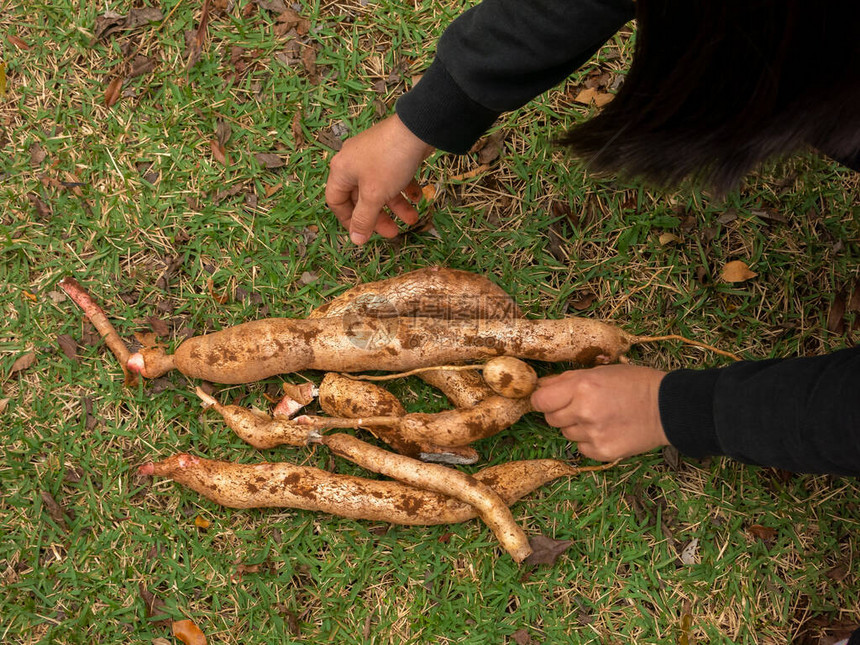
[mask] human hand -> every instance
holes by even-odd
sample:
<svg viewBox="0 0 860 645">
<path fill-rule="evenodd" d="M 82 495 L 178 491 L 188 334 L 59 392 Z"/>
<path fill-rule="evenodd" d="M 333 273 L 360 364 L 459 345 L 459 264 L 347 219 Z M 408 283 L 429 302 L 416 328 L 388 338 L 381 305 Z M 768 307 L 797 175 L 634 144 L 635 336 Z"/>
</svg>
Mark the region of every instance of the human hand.
<svg viewBox="0 0 860 645">
<path fill-rule="evenodd" d="M 610 461 L 642 453 L 669 444 L 661 423 L 658 402 L 659 385 L 666 373 L 651 368 L 628 365 L 611 365 L 572 371 L 541 379 L 531 398 L 534 409 L 544 413 L 548 424 L 560 428 L 565 437 L 575 442 L 580 453 L 595 460 Z"/>
<path fill-rule="evenodd" d="M 332 158 L 325 193 L 326 202 L 340 222 L 349 230 L 351 241 L 363 245 L 374 231 L 385 237 L 395 237 L 398 233 L 398 226 L 383 209 L 387 207 L 390 212 L 407 224 L 418 222 L 418 212 L 401 193 L 409 188 L 418 189 L 414 177 L 421 162 L 435 149 L 417 138 L 395 114 L 344 142 L 342 149 Z"/>
</svg>

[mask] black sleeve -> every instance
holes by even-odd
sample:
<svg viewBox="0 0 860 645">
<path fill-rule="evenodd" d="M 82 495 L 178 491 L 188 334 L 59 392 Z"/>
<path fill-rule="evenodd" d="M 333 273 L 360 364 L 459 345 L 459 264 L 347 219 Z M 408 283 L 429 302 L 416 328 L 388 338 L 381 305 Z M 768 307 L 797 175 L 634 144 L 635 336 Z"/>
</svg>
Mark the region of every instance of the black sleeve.
<svg viewBox="0 0 860 645">
<path fill-rule="evenodd" d="M 396 108 L 399 117 L 410 130 L 425 142 L 445 151 L 465 153 L 502 112 L 518 108 L 558 83 L 584 63 L 622 26 L 634 16 L 633 0 L 485 0 L 480 4 L 464 13 L 447 28 L 439 41 L 435 59 L 418 84 L 398 101 Z"/>
<path fill-rule="evenodd" d="M 659 400 L 661 419 L 669 441 L 682 453 L 694 457 L 726 455 L 748 463 L 776 467 L 797 472 L 860 476 L 860 346 L 819 357 L 742 362 L 724 368 L 704 370 L 680 370 L 668 373 L 660 386 Z"/>
</svg>

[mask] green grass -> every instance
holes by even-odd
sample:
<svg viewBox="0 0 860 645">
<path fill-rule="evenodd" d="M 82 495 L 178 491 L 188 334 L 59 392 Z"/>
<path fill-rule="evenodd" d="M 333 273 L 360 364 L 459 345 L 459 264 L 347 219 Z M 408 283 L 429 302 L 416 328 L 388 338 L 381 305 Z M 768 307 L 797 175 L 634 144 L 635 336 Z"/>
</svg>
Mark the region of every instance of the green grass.
<svg viewBox="0 0 860 645">
<path fill-rule="evenodd" d="M 611 318 L 634 334 L 684 333 L 753 358 L 822 353 L 855 343 L 858 313 L 849 311 L 841 335 L 826 331 L 831 301 L 851 294 L 858 280 L 858 176 L 810 154 L 771 164 L 722 202 L 690 186 L 666 196 L 633 183 L 591 177 L 550 143 L 554 134 L 593 111 L 571 101 L 591 69 L 621 74 L 630 61 L 630 41 L 621 35 L 568 84 L 499 121 L 506 134 L 501 158 L 477 178 L 451 180 L 479 165 L 474 157 L 434 156 L 422 171 L 421 181 L 438 185 L 434 219 L 437 232 L 354 248 L 323 205 L 329 148 L 319 137 L 333 128 L 355 134 L 377 118 L 429 63 L 435 36 L 462 8 L 453 3 L 304 4 L 321 73 L 318 84 L 274 56 L 289 42 L 274 35 L 274 18 L 264 10 L 244 18 L 245 1 L 212 20 L 203 59 L 186 73 L 184 32 L 195 27 L 201 3 L 167 1 L 163 23 L 92 42 L 99 4 L 65 1 L 8 3 L 0 17 L 0 40 L 9 86 L 0 100 L 2 262 L 0 266 L 0 400 L 9 399 L 3 412 L 0 513 L 0 641 L 14 643 L 107 643 L 171 637 L 158 619 L 192 618 L 213 642 L 500 643 L 525 628 L 535 643 L 784 643 L 825 634 L 824 625 L 860 622 L 857 482 L 847 478 L 790 476 L 725 460 L 683 461 L 676 471 L 661 454 L 644 455 L 615 470 L 548 485 L 513 508 L 525 530 L 575 542 L 554 567 L 516 567 L 479 522 L 428 528 L 389 527 L 290 510 L 225 510 L 167 481 L 150 481 L 134 475 L 138 464 L 179 451 L 246 462 L 268 459 L 327 466 L 326 454 L 292 448 L 256 453 L 198 407 L 191 381 L 177 374 L 155 385 L 125 390 L 115 360 L 100 346 L 81 345 L 73 361 L 56 346 L 58 334 L 83 338 L 81 316 L 69 301 L 56 298 L 58 279 L 75 274 L 107 308 L 124 338 L 148 328 L 147 315 L 169 320 L 174 346 L 187 326 L 197 334 L 265 315 L 301 316 L 352 284 L 435 264 L 484 273 L 505 287 L 531 316 L 565 316 L 585 291 L 598 296 L 582 315 Z M 485 465 L 529 457 L 575 458 L 574 448 L 533 414 L 510 430 L 479 444 Z M 632 360 L 665 369 L 723 364 L 723 360 L 694 349 L 665 344 L 635 349 Z M 154 72 L 126 81 L 130 95 L 106 109 L 103 95 L 111 79 L 128 71 L 124 56 L 135 50 L 158 61 Z M 442 409 L 441 396 L 412 380 L 393 386 L 409 409 Z M 280 380 L 220 389 L 220 399 L 267 407 L 264 393 Z M 759 276 L 734 286 L 719 281 L 721 266 L 742 258 Z M 231 125 L 226 169 L 209 150 L 219 119 Z M 280 153 L 286 167 L 265 171 L 253 158 L 259 151 Z M 140 585 L 164 602 L 160 616 L 147 618 Z M 692 539 L 699 539 L 699 563 L 682 566 L 677 555 Z M 47 509 L 42 493 L 49 493 L 68 513 L 63 529 Z M 232 80 L 231 46 L 243 48 L 247 70 Z M 14 360 L 29 350 L 37 354 L 33 367 L 11 375 Z M 756 524 L 776 531 L 767 544 L 748 532 Z M 576 226 L 552 209 L 555 203 L 570 205 Z M 214 292 L 248 294 L 220 305 L 210 292 Z M 35 143 L 47 154 L 41 161 L 30 158 Z M 663 232 L 675 233 L 680 241 L 660 244 Z M 194 526 L 198 515 L 212 523 L 205 531 Z M 550 226 L 566 241 L 551 245 Z M 97 422 L 86 424 L 85 399 Z M 358 470 L 335 459 L 341 473 Z M 304 142 L 292 135 L 297 117 Z M 770 210 L 787 221 L 762 218 Z"/>
</svg>

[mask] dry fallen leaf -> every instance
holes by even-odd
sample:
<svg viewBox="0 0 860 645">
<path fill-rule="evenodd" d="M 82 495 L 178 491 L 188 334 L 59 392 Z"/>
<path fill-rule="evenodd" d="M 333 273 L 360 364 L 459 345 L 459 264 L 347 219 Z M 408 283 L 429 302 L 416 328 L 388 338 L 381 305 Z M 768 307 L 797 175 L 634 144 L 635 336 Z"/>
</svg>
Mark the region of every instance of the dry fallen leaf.
<svg viewBox="0 0 860 645">
<path fill-rule="evenodd" d="M 836 582 L 840 582 L 846 578 L 851 571 L 849 564 L 843 561 L 825 572 L 826 577 Z"/>
<path fill-rule="evenodd" d="M 148 316 L 146 319 L 155 335 L 163 337 L 169 336 L 170 332 L 168 324 L 163 320 L 155 316 Z"/>
<path fill-rule="evenodd" d="M 320 80 L 316 63 L 317 55 L 317 48 L 313 45 L 309 45 L 302 49 L 300 58 L 302 65 L 312 84 L 317 84 Z"/>
<path fill-rule="evenodd" d="M 697 563 L 698 559 L 698 551 L 699 539 L 694 537 L 683 549 L 679 557 L 680 561 L 685 565 L 693 565 Z"/>
<path fill-rule="evenodd" d="M 216 123 L 216 139 L 222 148 L 226 146 L 232 135 L 232 129 L 229 122 L 219 118 Z"/>
<path fill-rule="evenodd" d="M 143 348 L 159 347 L 160 345 L 154 332 L 135 331 L 133 335 Z"/>
<path fill-rule="evenodd" d="M 133 61 L 128 76 L 129 78 L 133 78 L 151 73 L 155 68 L 155 64 L 153 60 L 143 55 L 137 55 Z"/>
<path fill-rule="evenodd" d="M 135 29 L 153 22 L 158 22 L 163 19 L 163 15 L 160 9 L 152 7 L 144 7 L 137 9 L 131 9 L 127 16 L 111 11 L 107 11 L 96 18 L 94 33 L 97 39 L 103 39 L 118 31 Z"/>
<path fill-rule="evenodd" d="M 66 519 L 67 515 L 65 510 L 63 508 L 50 493 L 46 491 L 42 491 L 40 494 L 43 504 L 49 515 L 63 532 L 68 532 L 69 528 Z"/>
<path fill-rule="evenodd" d="M 9 398 L 2 398 L 4 399 L 0 399 L 0 414 L 2 414 L 6 409 L 11 399 Z"/>
<path fill-rule="evenodd" d="M 299 111 L 294 116 L 291 125 L 291 131 L 296 148 L 304 145 L 306 141 L 304 135 L 301 125 L 301 117 Z"/>
<path fill-rule="evenodd" d="M 275 13 L 280 14 L 288 10 L 284 1 L 285 0 L 257 0 L 257 4 L 262 8 Z"/>
<path fill-rule="evenodd" d="M 30 159 L 30 163 L 31 167 L 39 167 L 45 159 L 47 154 L 41 146 L 39 142 L 35 142 L 29 147 Z"/>
<path fill-rule="evenodd" d="M 210 295 L 216 302 L 220 304 L 224 304 L 228 303 L 231 299 L 229 293 L 225 291 L 225 293 L 220 295 L 215 293 L 214 282 L 211 278 L 207 282 L 207 287 Z"/>
<path fill-rule="evenodd" d="M 665 232 L 659 235 L 658 241 L 661 246 L 665 246 L 672 243 L 678 243 L 683 240 L 678 235 L 669 232 Z"/>
<path fill-rule="evenodd" d="M 189 39 L 186 33 L 187 46 L 186 59 L 186 71 L 191 69 L 201 58 L 208 30 L 209 18 L 210 14 L 211 0 L 204 0 L 201 15 L 200 22 L 196 31 L 191 32 Z"/>
<path fill-rule="evenodd" d="M 285 164 L 284 160 L 279 155 L 272 153 L 256 153 L 254 156 L 258 163 L 266 169 L 275 169 L 283 167 Z"/>
<path fill-rule="evenodd" d="M 479 164 L 488 164 L 499 158 L 506 133 L 503 129 L 498 131 L 490 135 L 479 140 L 473 147 L 471 151 L 477 153 Z"/>
<path fill-rule="evenodd" d="M 308 285 L 318 280 L 320 276 L 314 272 L 304 271 L 301 275 L 299 279 L 300 284 L 304 285 Z"/>
<path fill-rule="evenodd" d="M 489 165 L 483 164 L 469 171 L 456 175 L 451 176 L 449 179 L 451 181 L 462 181 L 470 179 L 475 177 L 486 171 L 490 169 Z"/>
<path fill-rule="evenodd" d="M 747 531 L 754 537 L 764 542 L 771 542 L 776 538 L 777 532 L 775 529 L 761 525 L 755 524 L 747 527 Z"/>
<path fill-rule="evenodd" d="M 533 565 L 541 564 L 554 565 L 563 552 L 567 550 L 569 546 L 573 544 L 573 540 L 557 540 L 541 535 L 537 535 L 529 539 L 533 552 L 525 559 L 525 563 Z"/>
<path fill-rule="evenodd" d="M 38 216 L 43 219 L 49 219 L 52 215 L 51 207 L 46 204 L 41 198 L 34 194 L 30 194 L 28 197 Z"/>
<path fill-rule="evenodd" d="M 598 107 L 603 107 L 614 99 L 615 95 L 609 93 L 603 92 L 597 92 L 593 98 L 594 103 Z"/>
<path fill-rule="evenodd" d="M 173 621 L 172 627 L 173 635 L 187 645 L 206 645 L 207 641 L 205 636 L 198 626 L 190 620 Z"/>
<path fill-rule="evenodd" d="M 13 364 L 8 375 L 11 375 L 29 368 L 34 364 L 36 356 L 35 352 L 30 351 L 20 356 Z"/>
<path fill-rule="evenodd" d="M 597 295 L 592 291 L 585 291 L 583 292 L 577 292 L 576 297 L 570 300 L 570 304 L 576 311 L 582 311 L 589 308 L 597 298 Z"/>
<path fill-rule="evenodd" d="M 428 184 L 421 189 L 422 196 L 426 201 L 431 202 L 435 200 L 437 191 L 435 184 Z"/>
<path fill-rule="evenodd" d="M 210 148 L 214 159 L 220 163 L 225 166 L 229 166 L 229 160 L 226 154 L 225 147 L 216 140 L 218 139 L 214 139 L 210 141 Z"/>
<path fill-rule="evenodd" d="M 723 268 L 721 276 L 724 281 L 731 283 L 743 282 L 757 276 L 758 274 L 750 270 L 747 264 L 739 260 L 735 260 L 727 263 Z"/>
<path fill-rule="evenodd" d="M 24 50 L 30 50 L 31 48 L 25 41 L 17 36 L 13 35 L 8 35 L 8 41 L 19 49 Z"/>
<path fill-rule="evenodd" d="M 844 294 L 837 294 L 832 303 L 829 310 L 826 323 L 826 327 L 829 332 L 836 334 L 843 334 L 845 326 L 844 320 L 846 309 L 846 299 Z"/>
<path fill-rule="evenodd" d="M 57 342 L 64 355 L 71 360 L 77 360 L 77 349 L 78 345 L 76 340 L 67 334 L 62 334 L 57 336 Z"/>
<path fill-rule="evenodd" d="M 109 84 L 105 92 L 104 101 L 106 107 L 111 108 L 119 99 L 121 95 L 121 90 L 124 78 L 120 76 L 113 79 Z"/>
<path fill-rule="evenodd" d="M 511 639 L 518 645 L 531 645 L 532 641 L 527 629 L 522 628 L 516 631 L 511 635 Z"/>
<path fill-rule="evenodd" d="M 139 582 L 139 592 L 141 599 L 144 601 L 146 617 L 149 618 L 161 614 L 165 605 L 165 603 L 153 593 L 147 589 L 143 582 Z M 166 625 L 169 621 L 163 620 L 161 621 L 155 621 L 155 626 Z"/>
<path fill-rule="evenodd" d="M 594 99 L 597 92 L 594 88 L 588 88 L 579 92 L 574 99 L 575 102 L 586 105 L 590 104 Z"/>
</svg>

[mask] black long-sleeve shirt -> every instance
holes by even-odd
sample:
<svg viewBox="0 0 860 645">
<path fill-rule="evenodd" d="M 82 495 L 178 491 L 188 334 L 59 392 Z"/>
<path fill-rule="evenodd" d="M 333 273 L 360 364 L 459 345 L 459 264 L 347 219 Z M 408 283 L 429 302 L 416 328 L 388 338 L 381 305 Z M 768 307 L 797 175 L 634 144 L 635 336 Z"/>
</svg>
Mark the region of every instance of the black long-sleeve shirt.
<svg viewBox="0 0 860 645">
<path fill-rule="evenodd" d="M 798 471 L 860 476 L 860 347 L 820 357 L 740 363 L 727 368 L 698 371 L 680 370 L 667 375 L 660 388 L 660 416 L 670 442 L 688 456 L 727 455 L 746 462 Z M 468 150 L 502 112 L 518 108 L 565 78 L 591 57 L 596 50 L 635 14 L 631 0 L 486 0 L 452 22 L 438 43 L 436 58 L 419 83 L 399 100 L 395 109 L 406 126 L 423 141 L 448 152 L 462 153 Z"/>
<path fill-rule="evenodd" d="M 444 32 L 438 43 L 435 59 L 417 85 L 397 101 L 396 109 L 399 117 L 410 130 L 425 142 L 448 152 L 465 153 L 501 113 L 518 108 L 560 82 L 588 60 L 620 27 L 633 18 L 634 6 L 631 0 L 485 0 L 455 20 Z"/>
</svg>

